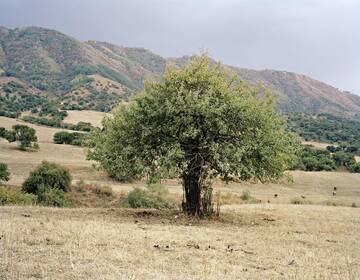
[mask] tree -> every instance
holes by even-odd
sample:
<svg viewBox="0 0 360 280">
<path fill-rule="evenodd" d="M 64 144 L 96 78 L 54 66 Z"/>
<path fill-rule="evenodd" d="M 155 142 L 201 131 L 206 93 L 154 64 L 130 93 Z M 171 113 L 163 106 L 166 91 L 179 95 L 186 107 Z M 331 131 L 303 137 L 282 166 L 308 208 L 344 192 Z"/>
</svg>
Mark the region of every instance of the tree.
<svg viewBox="0 0 360 280">
<path fill-rule="evenodd" d="M 0 183 L 5 182 L 7 182 L 10 178 L 10 172 L 8 170 L 8 166 L 5 164 L 4 163 L 0 163 Z"/>
<path fill-rule="evenodd" d="M 4 134 L 4 138 L 8 140 L 8 142 L 18 142 L 19 144 L 20 149 L 25 150 L 28 148 L 38 149 L 37 139 L 36 134 L 36 130 L 25 125 L 14 125 L 11 130 L 7 130 Z"/>
<path fill-rule="evenodd" d="M 58 131 L 60 132 L 56 132 L 53 137 L 53 140 L 55 144 L 71 144 L 74 139 L 74 135 L 73 134 L 66 131 Z"/>
<path fill-rule="evenodd" d="M 152 178 L 163 178 L 172 175 L 181 177 L 184 191 L 183 208 L 187 213 L 201 216 L 212 213 L 212 190 L 211 183 L 214 178 L 220 178 L 226 181 L 256 179 L 263 181 L 279 179 L 292 162 L 297 148 L 297 143 L 293 135 L 285 132 L 283 120 L 278 117 L 274 109 L 272 97 L 261 87 L 252 87 L 229 77 L 228 73 L 219 65 L 211 64 L 206 56 L 196 58 L 183 68 L 168 70 L 160 83 L 147 83 L 143 94 L 139 96 L 128 106 L 120 107 L 111 118 L 104 119 L 103 130 L 95 130 L 87 142 L 89 146 L 88 159 L 99 161 L 101 166 L 113 177 L 119 180 L 138 179 L 148 175 Z"/>
<path fill-rule="evenodd" d="M 62 191 L 66 192 L 70 189 L 72 177 L 67 169 L 57 164 L 44 161 L 37 168 L 31 172 L 29 176 L 24 182 L 22 186 L 22 190 L 27 193 L 37 194 L 40 191 L 46 189 L 58 189 Z"/>
</svg>

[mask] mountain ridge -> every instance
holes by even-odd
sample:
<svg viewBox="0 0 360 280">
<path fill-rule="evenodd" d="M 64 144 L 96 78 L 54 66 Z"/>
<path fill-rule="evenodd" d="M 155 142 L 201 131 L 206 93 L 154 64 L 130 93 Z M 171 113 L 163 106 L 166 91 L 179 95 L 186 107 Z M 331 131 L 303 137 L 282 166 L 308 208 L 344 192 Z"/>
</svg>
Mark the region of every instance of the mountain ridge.
<svg viewBox="0 0 360 280">
<path fill-rule="evenodd" d="M 185 56 L 178 58 L 164 58 L 144 48 L 132 48 L 120 46 L 111 43 L 92 40 L 83 42 L 58 31 L 39 27 L 27 27 L 11 29 L 4 27 L 0 27 L 0 102 L 0 111 L 6 111 L 11 102 L 25 103 L 23 96 L 30 100 L 40 94 L 63 109 L 94 109 L 100 111 L 110 111 L 120 100 L 127 100 L 142 89 L 145 80 L 160 80 L 166 68 L 172 65 L 181 65 L 187 62 L 192 56 Z M 262 83 L 277 94 L 277 109 L 283 113 L 307 113 L 312 114 L 327 113 L 338 116 L 356 119 L 360 114 L 360 96 L 339 89 L 305 75 L 286 71 L 279 71 L 270 69 L 256 70 L 223 65 L 237 74 L 239 78 L 253 84 Z M 18 79 L 11 84 L 5 79 L 10 77 Z M 22 84 L 20 93 L 17 87 L 19 80 Z M 29 108 L 20 106 L 18 111 L 23 111 Z"/>
</svg>

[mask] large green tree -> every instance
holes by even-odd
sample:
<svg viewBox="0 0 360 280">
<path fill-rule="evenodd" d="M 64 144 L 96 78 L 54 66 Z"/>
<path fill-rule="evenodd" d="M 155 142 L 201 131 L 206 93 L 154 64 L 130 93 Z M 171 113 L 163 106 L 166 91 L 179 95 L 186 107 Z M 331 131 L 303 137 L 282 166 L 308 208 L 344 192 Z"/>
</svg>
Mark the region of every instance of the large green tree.
<svg viewBox="0 0 360 280">
<path fill-rule="evenodd" d="M 229 74 L 219 65 L 210 63 L 206 56 L 201 56 L 194 59 L 182 69 L 168 69 L 161 82 L 146 83 L 144 91 L 128 106 L 120 107 L 112 117 L 104 120 L 103 129 L 93 132 L 88 142 L 89 147 L 88 158 L 97 161 L 113 177 L 119 180 L 139 179 L 147 175 L 153 178 L 161 178 L 178 175 L 182 181 L 184 192 L 183 209 L 190 214 L 205 215 L 212 213 L 211 198 L 212 190 L 211 183 L 213 178 L 220 178 L 227 181 L 256 179 L 263 181 L 278 179 L 292 162 L 297 145 L 294 137 L 285 131 L 283 122 L 274 111 L 273 100 L 262 87 L 252 87 L 238 81 L 234 78 L 230 79 Z"/>
</svg>

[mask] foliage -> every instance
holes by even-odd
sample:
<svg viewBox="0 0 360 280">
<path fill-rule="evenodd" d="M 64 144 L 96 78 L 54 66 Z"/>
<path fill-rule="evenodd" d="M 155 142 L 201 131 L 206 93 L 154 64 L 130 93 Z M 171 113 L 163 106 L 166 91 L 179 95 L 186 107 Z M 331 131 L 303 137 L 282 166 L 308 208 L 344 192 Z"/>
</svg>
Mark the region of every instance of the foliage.
<svg viewBox="0 0 360 280">
<path fill-rule="evenodd" d="M 354 163 L 348 167 L 349 171 L 353 173 L 360 173 L 360 163 Z"/>
<path fill-rule="evenodd" d="M 81 146 L 86 135 L 87 134 L 75 132 L 73 133 L 65 131 L 59 131 L 61 132 L 56 132 L 53 137 L 53 140 L 55 144 L 65 144 Z"/>
<path fill-rule="evenodd" d="M 242 200 L 247 201 L 251 199 L 251 196 L 249 191 L 243 191 L 240 197 Z"/>
<path fill-rule="evenodd" d="M 30 123 L 42 125 L 46 126 L 62 128 L 71 130 L 80 131 L 84 131 L 88 132 L 92 130 L 94 127 L 90 124 L 92 123 L 85 122 L 81 122 L 81 121 L 76 124 L 65 123 L 60 120 L 62 119 L 54 118 L 50 118 L 52 119 L 30 116 L 26 116 L 22 117 L 22 120 Z"/>
<path fill-rule="evenodd" d="M 120 207 L 141 208 L 166 209 L 176 209 L 176 204 L 173 200 L 169 198 L 167 189 L 160 185 L 151 185 L 144 189 L 136 188 L 128 193 L 125 197 L 121 198 L 119 205 Z"/>
<path fill-rule="evenodd" d="M 353 154 L 344 152 L 345 151 L 338 151 L 333 154 L 333 158 L 337 166 L 343 166 L 347 168 L 356 163 L 355 159 Z"/>
<path fill-rule="evenodd" d="M 293 204 L 299 205 L 306 204 L 312 204 L 312 202 L 308 200 L 301 198 L 298 197 L 291 199 L 290 203 Z"/>
<path fill-rule="evenodd" d="M 332 171 L 338 168 L 344 167 L 351 172 L 358 173 L 360 172 L 360 163 L 356 163 L 354 155 L 350 152 L 346 152 L 341 148 L 330 146 L 328 146 L 326 150 L 317 149 L 309 146 L 304 146 L 299 154 L 297 159 L 292 167 L 293 170 L 318 171 Z"/>
<path fill-rule="evenodd" d="M 336 117 L 329 114 L 307 115 L 309 114 L 293 114 L 288 116 L 288 126 L 290 130 L 296 133 L 307 141 L 315 141 L 339 144 L 345 144 L 345 146 L 350 146 L 346 152 L 358 153 L 360 146 L 360 122 L 339 117 Z"/>
<path fill-rule="evenodd" d="M 230 80 L 228 74 L 218 65 L 211 65 L 207 57 L 202 56 L 196 58 L 184 68 L 168 70 L 161 83 L 148 83 L 143 94 L 137 97 L 130 106 L 118 108 L 113 117 L 104 121 L 102 130 L 95 130 L 87 143 L 90 148 L 87 159 L 97 160 L 110 176 L 122 181 L 141 178 L 146 175 L 162 178 L 174 174 L 182 178 L 185 191 L 186 202 L 183 206 L 189 213 L 202 215 L 208 212 L 207 208 L 211 203 L 211 180 L 216 177 L 226 180 L 247 180 L 253 178 L 264 181 L 280 178 L 291 163 L 297 147 L 295 138 L 284 130 L 284 123 L 277 115 L 273 107 L 273 99 L 259 87 L 251 87 L 243 83 L 236 83 L 235 78 Z"/>
<path fill-rule="evenodd" d="M 3 130 L 1 133 L 6 140 L 11 143 L 12 142 L 18 142 L 19 148 L 23 150 L 26 150 L 27 148 L 38 149 L 37 141 L 36 133 L 35 129 L 29 127 L 25 125 L 14 125 L 11 130 Z"/>
<path fill-rule="evenodd" d="M 29 176 L 24 182 L 22 186 L 22 190 L 27 193 L 38 194 L 39 188 L 46 188 L 48 189 L 53 188 L 61 190 L 66 192 L 70 189 L 71 181 L 71 175 L 67 169 L 57 164 L 44 161 L 37 168 L 31 172 Z"/>
<path fill-rule="evenodd" d="M 308 171 L 331 171 L 336 169 L 336 165 L 334 161 L 330 152 L 325 150 L 316 149 L 308 146 L 302 148 L 297 159 L 291 169 L 303 170 Z"/>
<path fill-rule="evenodd" d="M 0 186 L 0 205 L 31 205 L 36 204 L 36 199 L 38 198 L 34 195 L 30 194 L 25 194 L 19 191 L 12 190 L 7 188 L 3 187 Z"/>
<path fill-rule="evenodd" d="M 10 172 L 8 170 L 8 166 L 4 163 L 0 163 L 0 183 L 8 181 L 10 178 Z"/>
<path fill-rule="evenodd" d="M 42 205 L 46 206 L 61 207 L 69 207 L 71 206 L 71 202 L 65 197 L 65 192 L 57 188 L 50 188 L 42 186 L 42 187 L 38 188 L 37 195 L 37 202 Z"/>
</svg>

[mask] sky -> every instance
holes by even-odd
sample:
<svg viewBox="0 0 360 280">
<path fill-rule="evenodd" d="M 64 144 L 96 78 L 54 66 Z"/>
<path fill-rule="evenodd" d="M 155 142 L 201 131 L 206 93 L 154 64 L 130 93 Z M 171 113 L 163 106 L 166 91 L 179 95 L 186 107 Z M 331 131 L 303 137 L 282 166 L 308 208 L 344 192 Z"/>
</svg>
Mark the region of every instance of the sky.
<svg viewBox="0 0 360 280">
<path fill-rule="evenodd" d="M 0 0 L 0 26 L 11 27 L 37 26 L 55 29 L 83 41 L 88 40 L 105 41 L 125 46 L 146 48 L 165 57 L 171 57 L 195 54 L 206 51 L 215 59 L 230 65 L 253 69 L 271 69 L 282 70 L 305 74 L 341 89 L 360 94 L 360 0 L 60 0 Z"/>
</svg>

